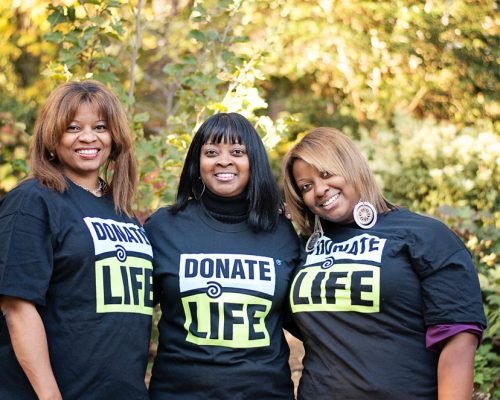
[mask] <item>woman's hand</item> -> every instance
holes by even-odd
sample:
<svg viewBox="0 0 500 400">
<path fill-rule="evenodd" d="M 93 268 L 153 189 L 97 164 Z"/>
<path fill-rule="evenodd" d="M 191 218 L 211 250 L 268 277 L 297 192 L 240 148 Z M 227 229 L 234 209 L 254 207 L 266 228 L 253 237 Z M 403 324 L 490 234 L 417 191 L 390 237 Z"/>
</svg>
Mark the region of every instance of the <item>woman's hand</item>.
<svg viewBox="0 0 500 400">
<path fill-rule="evenodd" d="M 444 346 L 440 354 L 438 365 L 438 400 L 470 400 L 472 396 L 473 386 L 473 372 L 474 356 L 478 343 L 478 339 L 476 335 L 466 332 L 461 332 L 451 337 Z"/>
<path fill-rule="evenodd" d="M 53 373 L 50 363 L 46 334 L 42 320 L 34 304 L 28 301 L 14 297 L 6 296 L 0 296 L 0 308 L 6 320 L 12 344 L 16 357 L 29 380 L 35 392 L 40 400 L 61 400 L 62 398 Z"/>
</svg>

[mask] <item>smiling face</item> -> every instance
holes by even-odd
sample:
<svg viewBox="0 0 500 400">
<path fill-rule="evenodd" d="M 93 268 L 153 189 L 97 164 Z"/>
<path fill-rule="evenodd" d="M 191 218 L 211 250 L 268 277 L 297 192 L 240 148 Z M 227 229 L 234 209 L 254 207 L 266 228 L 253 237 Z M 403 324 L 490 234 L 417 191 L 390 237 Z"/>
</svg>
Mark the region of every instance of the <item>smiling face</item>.
<svg viewBox="0 0 500 400">
<path fill-rule="evenodd" d="M 215 194 L 224 197 L 231 197 L 241 194 L 247 186 L 250 178 L 250 166 L 246 146 L 242 144 L 234 143 L 234 144 L 223 142 L 217 144 L 208 142 L 202 146 L 200 157 L 200 175 L 203 182 L 210 191 Z"/>
<path fill-rule="evenodd" d="M 95 188 L 97 184 L 97 180 L 100 167 L 108 160 L 111 151 L 112 143 L 112 137 L 111 133 L 108 129 L 106 123 L 98 113 L 87 103 L 82 103 L 79 107 L 73 119 L 68 126 L 62 136 L 56 148 L 57 157 L 62 166 L 63 174 L 73 181 L 87 188 Z"/>
<path fill-rule="evenodd" d="M 345 179 L 341 176 L 322 173 L 301 159 L 296 159 L 293 164 L 293 176 L 296 183 L 301 192 L 304 203 L 309 209 L 313 213 L 324 219 L 337 223 L 345 224 L 353 221 L 353 210 L 360 197 L 355 189 L 354 185 L 347 183 Z"/>
</svg>

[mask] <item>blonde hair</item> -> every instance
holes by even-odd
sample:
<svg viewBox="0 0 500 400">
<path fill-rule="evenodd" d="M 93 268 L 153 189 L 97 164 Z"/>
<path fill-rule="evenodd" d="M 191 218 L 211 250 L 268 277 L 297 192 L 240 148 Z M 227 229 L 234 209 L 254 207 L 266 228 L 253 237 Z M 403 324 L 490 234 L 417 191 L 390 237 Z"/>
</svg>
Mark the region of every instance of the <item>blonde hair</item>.
<svg viewBox="0 0 500 400">
<path fill-rule="evenodd" d="M 346 182 L 352 184 L 362 200 L 367 201 L 374 205 L 379 213 L 385 213 L 397 207 L 386 200 L 383 196 L 369 167 L 367 161 L 351 139 L 335 128 L 320 127 L 309 131 L 287 154 L 283 162 L 284 192 L 288 211 L 291 213 L 292 219 L 301 233 L 305 235 L 310 235 L 314 227 L 314 215 L 308 208 L 303 201 L 301 192 L 296 183 L 293 174 L 293 165 L 296 160 L 302 160 L 319 171 L 340 176 L 344 178 Z"/>
<path fill-rule="evenodd" d="M 68 126 L 74 118 L 80 105 L 85 103 L 95 110 L 106 123 L 112 138 L 112 146 L 110 155 L 103 167 L 104 179 L 107 185 L 108 191 L 111 191 L 116 211 L 132 216 L 132 204 L 136 186 L 137 172 L 129 123 L 124 110 L 117 96 L 101 83 L 93 80 L 87 80 L 82 82 L 68 82 L 59 86 L 51 92 L 35 124 L 30 150 L 30 161 L 32 173 L 44 186 L 59 192 L 66 190 L 67 186 L 60 163 L 56 156 L 56 148 Z"/>
</svg>

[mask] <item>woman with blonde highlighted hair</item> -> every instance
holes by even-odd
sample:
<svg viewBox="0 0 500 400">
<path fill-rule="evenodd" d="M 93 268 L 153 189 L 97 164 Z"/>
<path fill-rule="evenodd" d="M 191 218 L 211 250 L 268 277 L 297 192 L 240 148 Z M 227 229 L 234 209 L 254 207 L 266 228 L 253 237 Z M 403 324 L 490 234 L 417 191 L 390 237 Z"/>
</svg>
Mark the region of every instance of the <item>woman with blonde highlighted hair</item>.
<svg viewBox="0 0 500 400">
<path fill-rule="evenodd" d="M 286 170 L 283 175 L 284 176 L 285 192 L 287 196 L 287 207 L 293 216 L 293 220 L 297 223 L 300 232 L 306 235 L 311 235 L 314 227 L 314 214 L 305 206 L 301 192 L 293 178 L 293 162 L 297 159 L 302 160 L 324 174 L 341 176 L 348 182 L 354 186 L 360 197 L 374 205 L 378 213 L 385 213 L 398 207 L 393 205 L 384 198 L 366 161 L 353 142 L 346 136 L 336 129 L 320 127 L 308 133 L 307 139 L 300 142 L 289 153 L 284 163 Z"/>
<path fill-rule="evenodd" d="M 2 372 L 0 399 L 148 399 L 147 391 L 144 381 L 147 362 L 153 304 L 152 293 L 152 249 L 145 233 L 131 210 L 136 181 L 136 170 L 129 124 L 118 98 L 104 84 L 91 80 L 61 84 L 50 94 L 36 122 L 31 147 L 32 177 L 24 181 L 0 200 L 0 368 Z"/>
<path fill-rule="evenodd" d="M 472 394 L 474 353 L 486 324 L 477 275 L 469 253 L 458 237 L 440 221 L 416 214 L 392 204 L 384 198 L 365 159 L 352 140 L 337 130 L 330 128 L 317 128 L 306 134 L 287 154 L 283 166 L 285 196 L 289 212 L 301 233 L 307 238 L 305 261 L 295 274 L 290 291 L 292 315 L 302 335 L 305 349 L 304 367 L 298 390 L 298 400 L 348 399 L 391 400 L 409 399 L 430 400 L 469 400 Z"/>
</svg>

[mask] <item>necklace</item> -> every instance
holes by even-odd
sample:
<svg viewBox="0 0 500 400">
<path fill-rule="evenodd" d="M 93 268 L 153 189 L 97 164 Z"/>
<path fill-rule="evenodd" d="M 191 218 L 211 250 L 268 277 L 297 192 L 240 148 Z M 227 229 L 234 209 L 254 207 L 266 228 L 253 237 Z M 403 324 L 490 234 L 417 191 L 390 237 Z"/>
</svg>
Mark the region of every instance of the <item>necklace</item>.
<svg viewBox="0 0 500 400">
<path fill-rule="evenodd" d="M 90 189 L 79 184 L 73 181 L 72 182 L 79 187 L 89 192 L 95 196 L 95 195 L 103 190 L 105 186 L 105 182 L 101 179 L 99 177 L 98 182 L 98 187 L 95 189 Z"/>
</svg>

